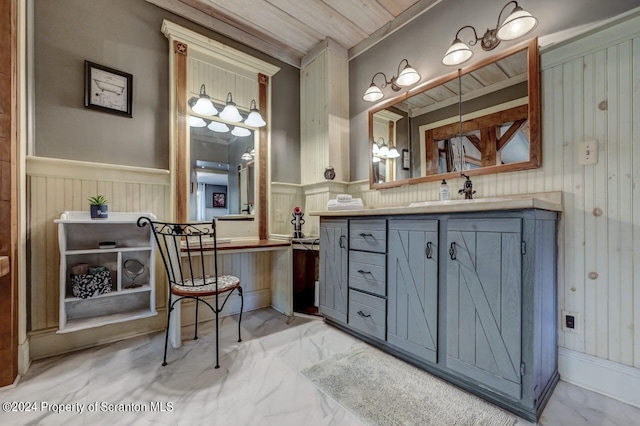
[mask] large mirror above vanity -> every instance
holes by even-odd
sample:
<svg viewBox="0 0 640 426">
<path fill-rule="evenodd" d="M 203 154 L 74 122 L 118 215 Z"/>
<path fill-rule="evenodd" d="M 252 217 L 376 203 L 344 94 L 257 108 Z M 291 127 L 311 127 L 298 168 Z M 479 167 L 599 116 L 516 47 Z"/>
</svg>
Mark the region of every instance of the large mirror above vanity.
<svg viewBox="0 0 640 426">
<path fill-rule="evenodd" d="M 541 166 L 541 151 L 539 117 L 539 71 L 537 39 L 533 39 L 437 79 L 424 83 L 402 95 L 386 102 L 369 111 L 370 183 L 372 188 L 381 188 L 460 177 L 461 172 L 471 176 L 535 168 Z M 389 155 L 395 149 L 399 155 Z"/>
</svg>

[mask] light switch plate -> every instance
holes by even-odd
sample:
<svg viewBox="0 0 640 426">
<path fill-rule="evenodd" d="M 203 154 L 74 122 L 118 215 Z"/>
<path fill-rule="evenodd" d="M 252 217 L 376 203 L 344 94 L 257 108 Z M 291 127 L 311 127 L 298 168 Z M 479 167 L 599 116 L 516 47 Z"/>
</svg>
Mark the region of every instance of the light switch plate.
<svg viewBox="0 0 640 426">
<path fill-rule="evenodd" d="M 580 142 L 579 149 L 579 165 L 592 165 L 598 163 L 598 141 L 595 139 L 591 139 Z"/>
</svg>

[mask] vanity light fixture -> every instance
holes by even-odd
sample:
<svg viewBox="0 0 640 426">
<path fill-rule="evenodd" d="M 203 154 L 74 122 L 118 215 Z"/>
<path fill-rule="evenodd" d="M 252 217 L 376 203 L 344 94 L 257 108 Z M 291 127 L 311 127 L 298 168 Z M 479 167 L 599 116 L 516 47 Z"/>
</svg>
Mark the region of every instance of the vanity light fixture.
<svg viewBox="0 0 640 426">
<path fill-rule="evenodd" d="M 248 147 L 241 157 L 241 160 L 248 161 L 252 160 L 254 158 L 254 154 L 252 154 L 252 150 L 255 154 L 255 152 L 253 149 L 253 147 Z"/>
<path fill-rule="evenodd" d="M 224 123 L 216 121 L 211 121 L 207 127 L 211 130 L 215 132 L 224 133 L 229 131 L 230 130 L 228 126 Z"/>
<path fill-rule="evenodd" d="M 243 127 L 235 126 L 231 132 L 232 135 L 239 137 L 243 137 L 250 136 L 252 132 L 248 129 Z"/>
<path fill-rule="evenodd" d="M 233 102 L 233 98 L 231 92 L 228 92 L 226 99 L 226 105 L 223 110 L 220 114 L 220 118 L 230 122 L 241 122 L 243 119 L 238 110 L 235 103 Z"/>
<path fill-rule="evenodd" d="M 252 99 L 250 106 L 250 111 L 249 115 L 245 121 L 245 124 L 250 126 L 259 128 L 265 126 L 266 124 L 259 111 L 257 108 L 255 99 Z"/>
<path fill-rule="evenodd" d="M 492 50 L 498 46 L 502 40 L 509 41 L 523 36 L 529 33 L 537 26 L 538 20 L 528 12 L 522 9 L 516 1 L 509 1 L 502 9 L 499 14 L 496 28 L 492 29 L 487 29 L 483 37 L 478 37 L 476 30 L 473 26 L 467 25 L 460 28 L 456 34 L 454 41 L 445 54 L 442 60 L 442 64 L 452 66 L 462 64 L 471 58 L 473 53 L 469 46 L 475 46 L 479 40 L 483 50 L 488 51 Z M 474 39 L 469 41 L 468 45 L 461 41 L 459 37 L 461 31 L 466 28 L 472 28 L 474 35 Z M 502 14 L 510 4 L 516 5 L 504 22 L 500 24 Z"/>
<path fill-rule="evenodd" d="M 402 59 L 398 67 L 398 76 L 392 76 L 390 80 L 387 80 L 387 76 L 382 72 L 377 72 L 372 78 L 371 84 L 365 92 L 362 99 L 369 102 L 374 102 L 383 98 L 384 96 L 381 89 L 390 85 L 393 91 L 398 91 L 405 87 L 410 86 L 418 82 L 421 78 L 420 74 L 409 64 L 407 59 Z M 379 75 L 383 75 L 384 80 L 380 86 L 376 85 L 374 80 Z M 403 63 L 406 65 L 402 68 Z"/>
<path fill-rule="evenodd" d="M 213 116 L 219 113 L 213 104 L 209 95 L 206 94 L 205 86 L 206 85 L 202 84 L 200 90 L 199 97 L 196 102 L 192 107 L 192 110 L 197 113 L 203 115 L 208 115 Z"/>
<path fill-rule="evenodd" d="M 207 126 L 207 123 L 202 118 L 194 116 L 189 116 L 189 126 L 192 127 L 203 127 Z"/>
</svg>

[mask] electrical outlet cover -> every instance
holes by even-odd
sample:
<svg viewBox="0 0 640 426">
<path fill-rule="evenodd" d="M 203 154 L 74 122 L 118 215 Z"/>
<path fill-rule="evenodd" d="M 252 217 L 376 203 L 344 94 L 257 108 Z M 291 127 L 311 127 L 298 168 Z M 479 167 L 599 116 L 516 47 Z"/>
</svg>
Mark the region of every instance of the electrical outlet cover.
<svg viewBox="0 0 640 426">
<path fill-rule="evenodd" d="M 561 327 L 562 331 L 575 334 L 580 334 L 580 317 L 579 313 L 575 312 L 562 310 L 561 315 Z M 571 315 L 574 319 L 573 323 L 575 328 L 567 328 L 567 322 L 566 317 Z"/>
</svg>

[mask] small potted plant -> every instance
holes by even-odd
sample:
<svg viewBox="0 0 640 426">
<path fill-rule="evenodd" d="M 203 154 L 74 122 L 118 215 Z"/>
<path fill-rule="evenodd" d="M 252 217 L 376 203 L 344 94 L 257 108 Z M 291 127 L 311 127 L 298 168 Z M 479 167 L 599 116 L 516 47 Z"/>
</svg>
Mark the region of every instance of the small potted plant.
<svg viewBox="0 0 640 426">
<path fill-rule="evenodd" d="M 108 217 L 108 200 L 102 195 L 98 195 L 89 198 L 91 217 L 93 219 L 104 219 Z"/>
</svg>

